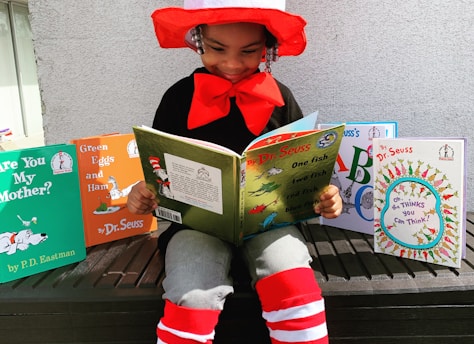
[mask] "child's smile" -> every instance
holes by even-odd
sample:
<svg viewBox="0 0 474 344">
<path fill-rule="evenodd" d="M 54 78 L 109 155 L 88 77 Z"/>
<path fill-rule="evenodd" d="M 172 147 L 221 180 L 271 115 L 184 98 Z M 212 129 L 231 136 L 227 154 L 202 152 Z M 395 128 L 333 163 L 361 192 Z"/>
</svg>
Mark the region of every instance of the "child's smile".
<svg viewBox="0 0 474 344">
<path fill-rule="evenodd" d="M 229 24 L 206 26 L 202 27 L 204 53 L 201 58 L 205 68 L 211 73 L 221 77 L 234 83 L 238 82 L 253 74 L 259 67 L 265 47 L 265 39 L 264 28 L 262 25 L 250 23 L 236 23 Z"/>
</svg>

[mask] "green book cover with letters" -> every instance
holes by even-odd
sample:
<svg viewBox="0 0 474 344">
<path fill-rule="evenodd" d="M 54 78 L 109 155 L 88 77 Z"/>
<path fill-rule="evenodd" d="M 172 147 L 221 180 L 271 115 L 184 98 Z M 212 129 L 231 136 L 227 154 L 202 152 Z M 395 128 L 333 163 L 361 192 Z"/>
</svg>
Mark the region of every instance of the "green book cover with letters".
<svg viewBox="0 0 474 344">
<path fill-rule="evenodd" d="M 2 152 L 0 152 L 0 215 L 2 220 L 0 231 L 0 282 L 7 282 L 83 260 L 86 255 L 75 144 L 61 144 Z"/>
<path fill-rule="evenodd" d="M 274 228 L 285 226 L 316 217 L 314 206 L 324 188 L 329 185 L 343 133 L 344 124 L 323 130 L 315 130 L 316 113 L 268 133 L 254 140 L 241 155 L 215 144 L 169 134 L 145 127 L 133 127 L 148 188 L 156 194 L 159 200 L 159 206 L 155 213 L 158 216 L 213 235 L 238 245 L 246 238 Z"/>
</svg>

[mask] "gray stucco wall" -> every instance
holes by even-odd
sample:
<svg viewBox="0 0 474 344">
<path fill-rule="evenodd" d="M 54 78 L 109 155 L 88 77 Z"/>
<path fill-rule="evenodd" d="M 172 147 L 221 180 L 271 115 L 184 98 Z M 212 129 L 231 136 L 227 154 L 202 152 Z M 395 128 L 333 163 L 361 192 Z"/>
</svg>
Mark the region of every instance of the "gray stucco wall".
<svg viewBox="0 0 474 344">
<path fill-rule="evenodd" d="M 304 15 L 307 20 L 308 47 L 302 56 L 281 58 L 273 67 L 273 74 L 293 90 L 305 113 L 320 110 L 320 121 L 398 120 L 400 136 L 465 136 L 474 141 L 472 113 L 474 109 L 474 0 L 410 0 L 398 1 L 362 0 L 320 0 L 316 1 L 287 1 L 287 10 Z M 199 65 L 199 58 L 189 49 L 171 50 L 160 49 L 154 36 L 150 15 L 155 8 L 165 6 L 181 6 L 183 1 L 117 0 L 29 0 L 29 5 L 43 106 L 46 144 L 65 142 L 73 138 L 110 132 L 131 132 L 131 125 L 150 124 L 162 94 L 170 85 Z M 473 185 L 473 163 L 470 159 L 468 185 Z M 474 211 L 474 197 L 468 193 L 468 210 Z"/>
</svg>

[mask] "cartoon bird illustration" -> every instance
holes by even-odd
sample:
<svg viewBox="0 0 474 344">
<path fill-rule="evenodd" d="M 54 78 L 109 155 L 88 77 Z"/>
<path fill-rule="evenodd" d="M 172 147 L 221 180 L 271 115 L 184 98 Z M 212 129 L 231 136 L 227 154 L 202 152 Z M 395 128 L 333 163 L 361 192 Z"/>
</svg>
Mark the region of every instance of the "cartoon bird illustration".
<svg viewBox="0 0 474 344">
<path fill-rule="evenodd" d="M 112 187 L 109 193 L 111 199 L 114 200 L 118 199 L 122 197 L 126 197 L 130 192 L 132 188 L 136 183 L 134 183 L 130 185 L 123 189 L 119 189 L 118 183 L 115 177 L 113 176 L 109 176 L 108 179 L 108 183 L 112 184 Z"/>
<path fill-rule="evenodd" d="M 17 215 L 17 218 L 21 221 L 23 226 L 25 227 L 29 227 L 32 223 L 35 224 L 37 223 L 37 217 L 32 217 L 31 220 L 27 221 L 22 219 L 20 215 Z"/>
</svg>

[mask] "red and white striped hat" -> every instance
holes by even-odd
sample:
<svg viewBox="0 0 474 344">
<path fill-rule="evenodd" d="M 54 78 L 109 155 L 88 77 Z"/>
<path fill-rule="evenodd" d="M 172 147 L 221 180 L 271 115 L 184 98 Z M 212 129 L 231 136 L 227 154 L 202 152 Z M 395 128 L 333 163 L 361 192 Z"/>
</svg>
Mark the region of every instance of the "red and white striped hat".
<svg viewBox="0 0 474 344">
<path fill-rule="evenodd" d="M 160 158 L 152 156 L 150 156 L 149 159 L 149 161 L 153 169 L 153 173 L 154 172 L 158 170 L 161 169 L 160 162 Z"/>
<path fill-rule="evenodd" d="M 215 25 L 242 22 L 256 23 L 264 25 L 277 39 L 279 56 L 298 55 L 302 53 L 306 46 L 306 38 L 304 30 L 306 22 L 301 16 L 285 12 L 285 0 L 184 0 L 184 7 L 169 7 L 157 9 L 152 15 L 156 35 L 162 48 L 175 48 L 190 47 L 185 38 L 190 30 L 200 24 Z"/>
</svg>

